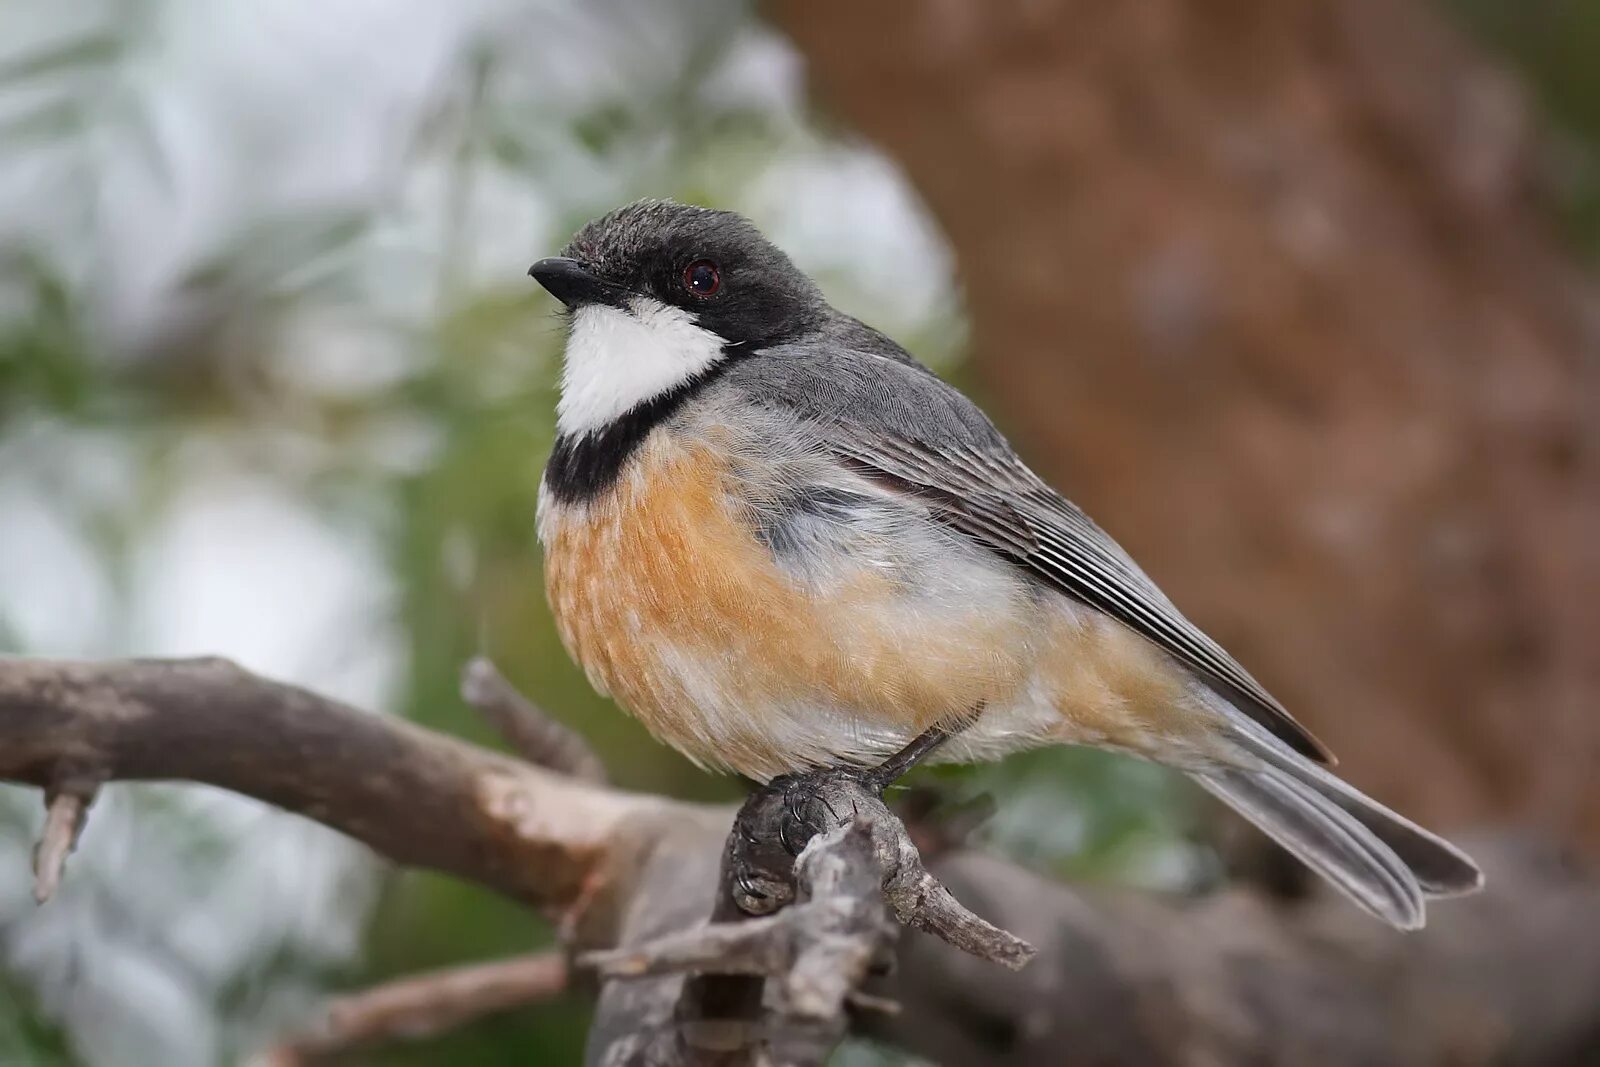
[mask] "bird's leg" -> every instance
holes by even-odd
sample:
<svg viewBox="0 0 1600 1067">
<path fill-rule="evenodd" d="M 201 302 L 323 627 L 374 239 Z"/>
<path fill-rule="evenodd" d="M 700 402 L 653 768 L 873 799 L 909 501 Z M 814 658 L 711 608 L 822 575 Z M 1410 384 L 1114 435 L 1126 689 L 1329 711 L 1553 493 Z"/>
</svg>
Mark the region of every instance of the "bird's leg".
<svg viewBox="0 0 1600 1067">
<path fill-rule="evenodd" d="M 908 772 L 947 741 L 956 731 L 941 725 L 935 725 L 917 736 L 911 742 L 876 766 L 859 773 L 860 780 L 880 794 L 890 785 Z"/>
</svg>

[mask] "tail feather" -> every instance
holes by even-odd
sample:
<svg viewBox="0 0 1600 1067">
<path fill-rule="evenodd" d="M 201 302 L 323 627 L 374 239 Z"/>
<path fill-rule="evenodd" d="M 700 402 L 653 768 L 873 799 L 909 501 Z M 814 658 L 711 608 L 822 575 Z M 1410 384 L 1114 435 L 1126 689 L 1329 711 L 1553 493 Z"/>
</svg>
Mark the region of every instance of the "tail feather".
<svg viewBox="0 0 1600 1067">
<path fill-rule="evenodd" d="M 1192 773 L 1196 780 L 1372 914 L 1403 930 L 1424 925 L 1424 899 L 1469 893 L 1483 886 L 1482 873 L 1469 857 L 1449 843 L 1371 799 L 1320 766 L 1289 749 L 1254 724 L 1234 722 L 1245 759 L 1240 765 L 1210 768 Z"/>
<path fill-rule="evenodd" d="M 1400 929 L 1417 929 L 1424 924 L 1423 892 L 1408 866 L 1354 818 L 1298 782 L 1276 771 L 1243 771 L 1231 769 L 1194 775 L 1199 784 L 1228 804 L 1368 912 Z"/>
<path fill-rule="evenodd" d="M 1483 875 L 1472 859 L 1454 845 L 1366 796 L 1347 783 L 1319 767 L 1309 764 L 1299 771 L 1328 799 L 1359 822 L 1408 866 L 1425 894 L 1430 897 L 1449 897 L 1475 892 L 1483 887 Z"/>
</svg>

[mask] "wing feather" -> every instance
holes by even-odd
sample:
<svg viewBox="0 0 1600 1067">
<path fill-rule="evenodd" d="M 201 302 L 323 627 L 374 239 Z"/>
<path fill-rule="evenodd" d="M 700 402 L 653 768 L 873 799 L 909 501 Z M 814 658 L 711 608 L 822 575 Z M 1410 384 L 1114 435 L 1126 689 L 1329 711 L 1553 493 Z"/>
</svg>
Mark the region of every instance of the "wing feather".
<svg viewBox="0 0 1600 1067">
<path fill-rule="evenodd" d="M 1026 467 L 981 410 L 962 393 L 919 364 L 885 336 L 840 315 L 816 337 L 773 348 L 728 370 L 721 385 L 741 392 L 741 403 L 775 406 L 808 422 L 818 442 L 853 470 L 921 499 L 937 520 L 1024 568 L 1065 594 L 1105 612 L 1160 647 L 1294 750 L 1314 759 L 1332 763 L 1331 753 L 1221 647 L 1183 616 L 1119 545 L 1085 514 Z"/>
<path fill-rule="evenodd" d="M 1301 754 L 1326 762 L 1332 759 L 1326 747 L 1292 717 L 1270 693 L 1210 637 L 1184 617 L 1118 544 L 1072 503 L 1053 490 L 1007 449 L 937 448 L 907 438 L 859 427 L 837 427 L 830 446 L 856 471 L 888 481 L 923 500 L 937 519 L 1030 570 L 1055 588 L 1114 617 L 1163 649 Z"/>
</svg>

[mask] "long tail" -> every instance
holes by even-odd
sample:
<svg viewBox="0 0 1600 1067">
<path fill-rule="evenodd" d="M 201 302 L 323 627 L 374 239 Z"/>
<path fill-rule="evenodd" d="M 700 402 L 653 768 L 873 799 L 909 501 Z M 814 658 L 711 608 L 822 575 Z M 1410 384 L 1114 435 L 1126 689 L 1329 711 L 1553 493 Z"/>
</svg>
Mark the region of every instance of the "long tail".
<svg viewBox="0 0 1600 1067">
<path fill-rule="evenodd" d="M 1402 930 L 1424 926 L 1424 899 L 1469 893 L 1482 887 L 1483 876 L 1472 860 L 1456 847 L 1376 802 L 1310 760 L 1294 752 L 1252 723 L 1236 724 L 1240 744 L 1252 758 L 1245 765 L 1191 772 L 1195 779 L 1370 913 Z"/>
</svg>

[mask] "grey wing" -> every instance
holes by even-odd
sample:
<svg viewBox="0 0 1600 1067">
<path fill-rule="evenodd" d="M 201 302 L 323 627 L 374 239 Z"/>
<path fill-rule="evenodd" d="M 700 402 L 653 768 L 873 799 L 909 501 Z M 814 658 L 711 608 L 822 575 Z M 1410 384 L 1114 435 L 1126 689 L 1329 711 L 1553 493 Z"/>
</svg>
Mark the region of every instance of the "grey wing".
<svg viewBox="0 0 1600 1067">
<path fill-rule="evenodd" d="M 1026 467 L 981 411 L 961 393 L 907 358 L 809 344 L 787 360 L 765 359 L 753 391 L 820 424 L 818 436 L 844 463 L 866 477 L 920 498 L 936 518 L 998 554 L 1022 566 L 1062 592 L 1113 617 L 1167 652 L 1293 749 L 1313 759 L 1330 763 L 1332 754 L 1221 647 L 1182 615 L 1118 544 L 1081 511 Z"/>
</svg>

